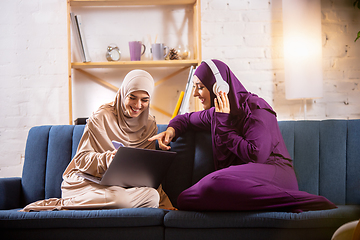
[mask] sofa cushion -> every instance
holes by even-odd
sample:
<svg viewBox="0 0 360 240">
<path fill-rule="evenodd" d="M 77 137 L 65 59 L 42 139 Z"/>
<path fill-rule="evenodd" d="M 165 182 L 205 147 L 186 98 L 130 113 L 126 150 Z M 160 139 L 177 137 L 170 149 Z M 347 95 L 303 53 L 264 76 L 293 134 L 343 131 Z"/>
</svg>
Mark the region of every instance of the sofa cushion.
<svg viewBox="0 0 360 240">
<path fill-rule="evenodd" d="M 61 191 L 62 175 L 70 161 L 71 161 L 73 132 L 74 126 L 57 126 L 51 128 L 49 132 L 49 139 L 47 153 L 46 169 L 45 182 L 45 199 L 52 198 L 61 198 Z"/>
<path fill-rule="evenodd" d="M 211 136 L 209 132 L 197 132 L 195 135 L 195 141 L 196 143 L 195 150 L 194 167 L 192 181 L 192 185 L 199 181 L 202 178 L 206 175 L 214 171 L 215 170 L 212 149 L 208 147 L 212 145 Z"/>
<path fill-rule="evenodd" d="M 207 212 L 185 211 L 171 211 L 165 215 L 164 223 L 165 227 L 178 228 L 196 228 L 200 229 L 209 228 L 308 228 L 325 228 L 338 227 L 347 222 L 358 219 L 360 215 L 360 206 L 356 205 L 340 205 L 337 209 L 317 211 L 311 211 L 299 213 L 279 212 Z"/>
<path fill-rule="evenodd" d="M 25 159 L 23 168 L 22 177 L 23 201 L 23 205 L 45 198 L 45 185 L 47 150 L 50 126 L 38 126 L 30 129 L 27 140 L 25 152 Z"/>
<path fill-rule="evenodd" d="M 11 209 L 20 207 L 21 205 L 20 201 L 21 197 L 21 178 L 17 177 L 13 177 L 11 178 L 0 178 L 0 191 L 1 195 L 0 200 L 0 210 Z"/>
<path fill-rule="evenodd" d="M 346 175 L 346 204 L 360 204 L 360 170 L 360 120 L 349 120 L 348 123 L 347 154 Z"/>
<path fill-rule="evenodd" d="M 162 185 L 165 192 L 166 192 L 174 207 L 177 207 L 177 196 L 184 190 L 192 185 L 193 177 L 194 162 L 195 148 L 195 134 L 192 132 L 187 132 L 182 136 L 177 139 L 177 141 L 170 144 L 171 150 L 177 152 L 177 154 L 164 179 Z"/>
<path fill-rule="evenodd" d="M 84 129 L 85 127 L 85 125 L 78 125 L 76 126 L 75 127 L 73 133 L 72 147 L 72 151 L 71 160 L 74 157 L 77 151 L 78 145 L 83 134 Z"/>
<path fill-rule="evenodd" d="M 320 144 L 319 160 L 320 172 L 320 189 L 319 194 L 327 198 L 337 204 L 346 204 L 346 167 L 347 159 L 346 161 L 347 153 L 346 145 L 347 135 L 347 120 L 328 120 L 326 121 L 322 121 L 320 125 L 320 134 L 319 138 Z"/>
<path fill-rule="evenodd" d="M 162 209 L 148 208 L 134 208 L 132 209 L 122 209 L 100 210 L 78 210 L 56 211 L 28 212 L 19 212 L 18 209 L 0 211 L 0 224 L 1 228 L 9 228 L 18 229 L 30 228 L 34 229 L 39 228 L 80 228 L 111 227 L 132 227 L 155 226 L 162 226 L 164 217 L 166 211 Z"/>
<path fill-rule="evenodd" d="M 61 125 L 56 125 L 54 126 L 37 126 L 30 129 L 28 136 L 25 153 L 25 159 L 22 177 L 23 202 L 22 207 L 38 200 L 57 197 L 57 198 L 61 197 L 61 189 L 62 175 L 68 164 L 75 154 L 85 126 Z"/>
<path fill-rule="evenodd" d="M 338 209 L 318 211 L 314 211 L 299 213 L 273 212 L 199 212 L 173 211 L 165 215 L 164 226 L 165 224 L 165 239 L 182 240 L 185 235 L 187 240 L 197 240 L 202 239 L 213 240 L 220 239 L 235 240 L 239 239 L 260 240 L 266 239 L 277 240 L 283 239 L 284 240 L 290 239 L 295 240 L 326 240 L 331 239 L 331 237 L 338 227 L 345 223 L 359 218 L 360 214 L 360 206 L 342 205 Z"/>
</svg>

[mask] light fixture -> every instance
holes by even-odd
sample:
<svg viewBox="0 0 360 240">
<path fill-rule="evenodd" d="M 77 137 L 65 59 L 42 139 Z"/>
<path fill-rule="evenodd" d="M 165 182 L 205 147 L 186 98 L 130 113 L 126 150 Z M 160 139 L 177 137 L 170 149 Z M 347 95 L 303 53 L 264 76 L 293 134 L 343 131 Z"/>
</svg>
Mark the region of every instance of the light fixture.
<svg viewBox="0 0 360 240">
<path fill-rule="evenodd" d="M 283 20 L 284 55 L 285 87 L 285 95 L 286 99 L 304 99 L 304 113 L 306 117 L 306 99 L 311 98 L 321 98 L 323 95 L 323 82 L 322 59 L 322 46 L 321 23 L 321 4 L 320 0 L 282 0 Z"/>
</svg>

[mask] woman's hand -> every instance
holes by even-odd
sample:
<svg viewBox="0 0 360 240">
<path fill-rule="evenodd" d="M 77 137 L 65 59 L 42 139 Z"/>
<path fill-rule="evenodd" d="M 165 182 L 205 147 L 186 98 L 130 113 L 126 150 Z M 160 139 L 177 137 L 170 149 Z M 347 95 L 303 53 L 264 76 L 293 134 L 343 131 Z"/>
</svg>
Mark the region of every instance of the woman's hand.
<svg viewBox="0 0 360 240">
<path fill-rule="evenodd" d="M 115 156 L 117 152 L 117 149 L 115 149 L 115 150 L 111 152 L 111 158 L 112 160 Z"/>
<path fill-rule="evenodd" d="M 116 149 L 111 152 L 110 153 L 110 159 L 106 158 L 107 169 L 109 167 L 113 160 L 117 152 L 117 149 Z"/>
<path fill-rule="evenodd" d="M 226 113 L 230 113 L 230 105 L 229 100 L 226 93 L 220 91 L 216 98 L 214 99 L 215 111 L 218 112 Z"/>
<path fill-rule="evenodd" d="M 175 132 L 174 128 L 170 127 L 169 126 L 166 130 L 166 131 L 160 133 L 148 139 L 148 141 L 151 141 L 158 140 L 159 145 L 160 149 L 164 150 L 168 150 L 172 147 L 168 146 L 168 145 L 175 136 Z"/>
</svg>

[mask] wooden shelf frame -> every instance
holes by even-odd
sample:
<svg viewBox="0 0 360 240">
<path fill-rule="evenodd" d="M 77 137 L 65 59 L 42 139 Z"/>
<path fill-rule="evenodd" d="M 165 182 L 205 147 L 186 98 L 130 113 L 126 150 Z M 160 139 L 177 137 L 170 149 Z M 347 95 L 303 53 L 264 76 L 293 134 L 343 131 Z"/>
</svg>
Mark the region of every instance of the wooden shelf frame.
<svg viewBox="0 0 360 240">
<path fill-rule="evenodd" d="M 67 0 L 67 22 L 68 44 L 68 81 L 69 103 L 69 124 L 73 124 L 72 93 L 72 69 L 77 70 L 88 76 L 88 77 L 102 85 L 106 86 L 114 90 L 118 89 L 112 86 L 104 80 L 100 79 L 86 71 L 87 69 L 102 68 L 113 68 L 117 69 L 128 68 L 142 68 L 173 67 L 181 68 L 180 69 L 156 82 L 155 86 L 168 80 L 190 66 L 198 66 L 201 62 L 201 11 L 200 0 Z M 72 62 L 71 59 L 72 52 L 71 43 L 71 22 L 70 17 L 71 7 L 87 7 L 92 6 L 96 7 L 103 6 L 139 6 L 142 5 L 147 6 L 156 5 L 192 5 L 193 9 L 193 39 L 194 59 L 190 60 L 172 60 L 150 61 L 128 61 L 106 62 L 90 62 L 86 63 L 80 62 Z M 169 113 L 152 105 L 152 108 L 168 116 L 169 116 Z"/>
<path fill-rule="evenodd" d="M 71 63 L 71 67 L 74 69 L 100 68 L 123 68 L 144 67 L 184 67 L 197 66 L 198 64 L 198 60 L 162 60 L 160 61 L 127 61 L 105 62 L 89 62 L 85 63 L 81 62 L 75 62 Z"/>
<path fill-rule="evenodd" d="M 191 5 L 196 4 L 197 0 L 67 0 L 70 1 L 70 6 L 135 6 L 142 5 L 146 6 L 153 5 Z"/>
</svg>

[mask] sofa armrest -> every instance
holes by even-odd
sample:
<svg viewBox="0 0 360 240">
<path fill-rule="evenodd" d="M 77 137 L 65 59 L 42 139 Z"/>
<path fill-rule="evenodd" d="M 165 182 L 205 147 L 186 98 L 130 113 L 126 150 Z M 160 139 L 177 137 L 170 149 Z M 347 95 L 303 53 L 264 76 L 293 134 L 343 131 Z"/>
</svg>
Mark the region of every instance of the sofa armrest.
<svg viewBox="0 0 360 240">
<path fill-rule="evenodd" d="M 22 206 L 20 206 L 21 190 L 21 178 L 19 177 L 14 177 L 10 178 L 0 178 L 0 210 L 4 210 L 18 208 Z"/>
</svg>

